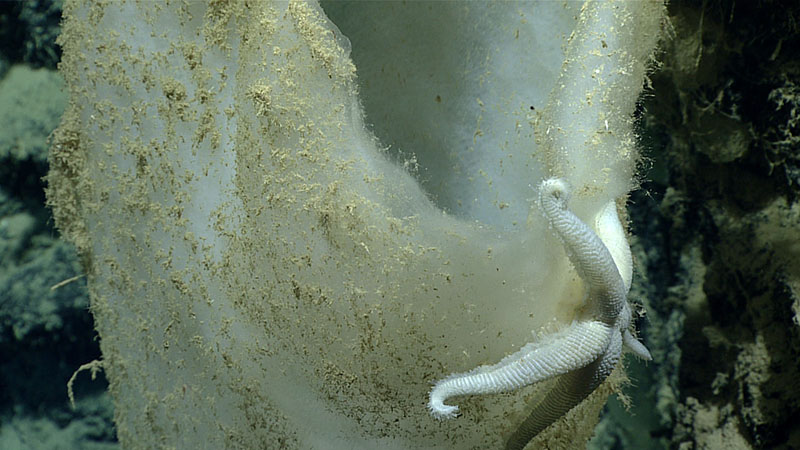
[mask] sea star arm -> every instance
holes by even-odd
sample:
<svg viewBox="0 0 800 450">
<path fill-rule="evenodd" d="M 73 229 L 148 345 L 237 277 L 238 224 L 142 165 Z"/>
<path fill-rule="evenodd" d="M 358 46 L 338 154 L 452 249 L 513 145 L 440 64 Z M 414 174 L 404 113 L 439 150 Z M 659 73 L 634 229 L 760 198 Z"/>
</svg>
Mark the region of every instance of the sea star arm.
<svg viewBox="0 0 800 450">
<path fill-rule="evenodd" d="M 506 357 L 496 364 L 489 366 L 481 366 L 469 372 L 454 374 L 437 382 L 430 394 L 428 407 L 433 416 L 440 419 L 457 417 L 459 406 L 443 404 L 446 399 L 453 396 L 471 394 L 484 394 L 506 392 L 575 370 L 590 363 L 607 350 L 612 330 L 602 322 L 587 321 L 573 324 L 568 328 L 539 342 L 527 344 L 518 351 Z"/>
<path fill-rule="evenodd" d="M 631 334 L 629 330 L 625 330 L 622 334 L 622 340 L 626 347 L 630 349 L 636 356 L 644 360 L 648 361 L 652 360 L 652 356 L 647 348 Z"/>
<path fill-rule="evenodd" d="M 615 323 L 626 304 L 627 290 L 624 282 L 610 251 L 596 233 L 567 208 L 569 197 L 569 187 L 564 179 L 552 178 L 542 182 L 540 189 L 540 204 L 545 216 L 561 240 L 570 261 L 587 287 L 589 307 L 593 309 L 590 313 L 600 320 L 611 325 Z"/>
<path fill-rule="evenodd" d="M 596 233 L 584 223 L 567 208 L 569 196 L 569 187 L 564 180 L 555 178 L 543 181 L 540 187 L 540 203 L 545 215 L 562 241 L 570 260 L 588 287 L 588 301 L 595 317 L 614 327 L 622 333 L 622 343 L 637 356 L 646 360 L 652 360 L 650 352 L 642 343 L 635 339 L 628 329 L 631 318 L 630 308 L 627 302 L 627 294 L 631 286 L 632 259 L 625 235 L 616 212 L 616 203 L 612 201 L 602 208 L 595 219 L 595 226 L 600 235 Z"/>
<path fill-rule="evenodd" d="M 622 344 L 619 333 L 615 333 L 607 352 L 584 367 L 564 375 L 558 379 L 555 386 L 535 408 L 511 436 L 506 444 L 506 450 L 522 450 L 530 440 L 577 405 L 592 393 L 607 377 L 614 369 L 620 357 Z"/>
</svg>

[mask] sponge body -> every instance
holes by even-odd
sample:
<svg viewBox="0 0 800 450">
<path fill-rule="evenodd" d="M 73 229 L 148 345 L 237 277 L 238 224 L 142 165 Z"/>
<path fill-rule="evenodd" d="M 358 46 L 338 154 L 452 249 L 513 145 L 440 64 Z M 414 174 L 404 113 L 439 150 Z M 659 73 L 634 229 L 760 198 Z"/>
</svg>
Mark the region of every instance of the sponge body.
<svg viewBox="0 0 800 450">
<path fill-rule="evenodd" d="M 365 5 L 397 9 L 373 14 L 393 45 L 387 56 L 366 48 L 364 35 L 355 32 L 358 14 L 335 25 L 315 2 L 68 2 L 65 8 L 63 69 L 70 89 L 70 105 L 54 137 L 48 195 L 59 227 L 83 255 L 121 442 L 127 447 L 300 448 L 492 448 L 500 445 L 542 393 L 533 387 L 516 394 L 466 400 L 471 413 L 450 424 L 432 421 L 425 407 L 430 382 L 446 374 L 497 361 L 531 341 L 531 335 L 571 322 L 583 302 L 583 286 L 537 208 L 532 187 L 548 174 L 567 177 L 576 188 L 576 212 L 587 221 L 630 188 L 636 154 L 630 139 L 631 115 L 655 41 L 662 5 L 652 2 L 564 5 L 555 2 L 475 4 L 459 3 Z M 450 42 L 430 40 L 431 53 L 412 60 L 424 37 L 389 29 L 393 18 L 401 22 L 415 15 L 444 23 L 439 35 L 458 32 Z M 604 398 L 587 401 L 586 412 L 543 437 L 557 444 L 559 436 L 585 435 Z M 617 30 L 646 19 L 651 26 L 632 27 L 638 35 L 614 41 Z M 523 43 L 548 21 L 552 23 L 531 51 Z M 610 53 L 582 60 L 597 51 L 582 36 Z"/>
</svg>

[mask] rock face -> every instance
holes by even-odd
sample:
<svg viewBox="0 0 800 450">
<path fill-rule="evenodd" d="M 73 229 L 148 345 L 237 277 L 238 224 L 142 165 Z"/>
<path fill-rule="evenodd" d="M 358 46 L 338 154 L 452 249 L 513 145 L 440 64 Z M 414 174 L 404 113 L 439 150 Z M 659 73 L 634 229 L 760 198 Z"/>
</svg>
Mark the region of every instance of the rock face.
<svg viewBox="0 0 800 450">
<path fill-rule="evenodd" d="M 608 434 L 599 447 L 646 448 L 800 448 L 800 435 L 796 426 L 800 391 L 795 381 L 800 371 L 800 326 L 798 322 L 798 243 L 800 239 L 798 132 L 797 50 L 800 39 L 796 23 L 800 10 L 794 3 L 774 3 L 781 7 L 769 10 L 726 0 L 711 8 L 699 2 L 671 2 L 668 10 L 674 36 L 662 46 L 661 69 L 651 76 L 653 95 L 644 102 L 641 130 L 654 165 L 642 191 L 632 194 L 631 211 L 632 248 L 638 265 L 631 296 L 644 299 L 648 318 L 642 326 L 655 362 L 644 369 L 630 365 L 629 372 L 640 387 L 632 392 L 633 411 L 621 411 L 623 419 L 602 425 Z"/>
<path fill-rule="evenodd" d="M 796 423 L 800 394 L 795 381 L 800 374 L 800 329 L 798 325 L 800 233 L 798 134 L 797 44 L 799 37 L 794 22 L 800 12 L 795 4 L 779 13 L 752 7 L 736 8 L 724 1 L 714 11 L 678 2 L 669 8 L 676 36 L 664 49 L 663 70 L 652 78 L 656 94 L 648 104 L 647 132 L 663 143 L 662 174 L 654 184 L 662 217 L 662 267 L 672 267 L 660 300 L 653 301 L 653 314 L 671 318 L 672 325 L 663 329 L 671 336 L 673 365 L 661 389 L 662 426 L 671 427 L 671 445 L 683 448 L 792 448 L 800 445 Z"/>
</svg>

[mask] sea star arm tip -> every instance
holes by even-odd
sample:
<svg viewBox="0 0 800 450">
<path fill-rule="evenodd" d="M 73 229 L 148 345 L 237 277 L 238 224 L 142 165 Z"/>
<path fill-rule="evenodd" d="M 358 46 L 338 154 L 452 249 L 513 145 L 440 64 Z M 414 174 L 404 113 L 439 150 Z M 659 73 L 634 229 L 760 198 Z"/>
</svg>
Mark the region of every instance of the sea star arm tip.
<svg viewBox="0 0 800 450">
<path fill-rule="evenodd" d="M 644 360 L 649 361 L 653 359 L 651 354 L 644 344 L 639 341 L 627 330 L 625 330 L 622 335 L 625 346 L 629 349 L 638 357 Z"/>
<path fill-rule="evenodd" d="M 459 409 L 457 405 L 447 405 L 443 403 L 446 397 L 439 392 L 437 392 L 435 386 L 429 397 L 428 410 L 433 417 L 439 420 L 443 420 L 455 418 L 459 415 Z"/>
</svg>

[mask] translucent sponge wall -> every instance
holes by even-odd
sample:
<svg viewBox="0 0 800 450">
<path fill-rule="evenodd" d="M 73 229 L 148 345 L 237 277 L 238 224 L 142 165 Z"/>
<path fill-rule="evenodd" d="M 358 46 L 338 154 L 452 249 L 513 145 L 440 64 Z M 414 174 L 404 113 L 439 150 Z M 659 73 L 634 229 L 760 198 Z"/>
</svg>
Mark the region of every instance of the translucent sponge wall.
<svg viewBox="0 0 800 450">
<path fill-rule="evenodd" d="M 657 32 L 658 13 L 649 28 L 630 28 L 643 44 L 628 48 L 630 40 L 594 39 L 612 46 L 602 66 L 635 87 L 609 95 L 613 80 L 569 68 L 589 64 L 578 56 L 570 66 L 571 36 L 593 36 L 592 29 L 615 34 L 626 19 L 639 23 L 658 2 L 607 3 L 616 11 L 604 20 L 597 7 L 561 2 L 483 4 L 468 2 L 401 3 L 225 2 L 66 2 L 62 69 L 70 90 L 70 106 L 53 138 L 48 196 L 59 227 L 82 253 L 121 442 L 127 448 L 500 448 L 543 391 L 534 385 L 515 393 L 460 399 L 465 414 L 456 421 L 435 422 L 424 408 L 432 380 L 498 361 L 535 338 L 534 334 L 570 323 L 583 300 L 582 285 L 532 199 L 543 176 L 568 176 L 577 188 L 578 213 L 588 221 L 604 205 L 628 191 L 636 155 L 631 143 L 621 151 L 596 134 L 627 140 L 631 116 Z M 601 395 L 540 437 L 547 442 L 583 442 L 604 399 Z M 584 75 L 595 78 L 598 102 L 564 90 Z M 564 99 L 576 99 L 569 111 L 587 111 L 593 119 L 563 114 Z M 604 113 L 613 119 L 609 129 L 595 119 Z M 589 147 L 564 144 L 566 134 Z"/>
</svg>

